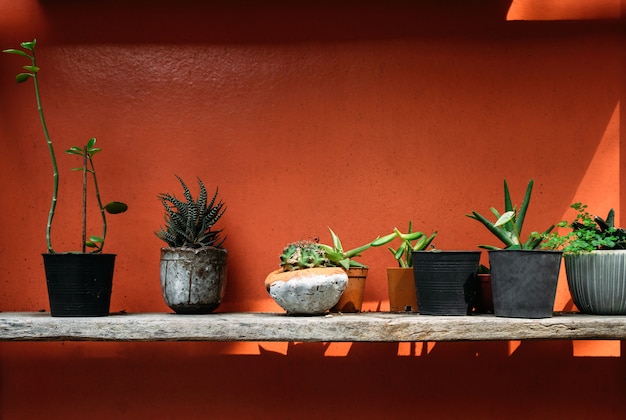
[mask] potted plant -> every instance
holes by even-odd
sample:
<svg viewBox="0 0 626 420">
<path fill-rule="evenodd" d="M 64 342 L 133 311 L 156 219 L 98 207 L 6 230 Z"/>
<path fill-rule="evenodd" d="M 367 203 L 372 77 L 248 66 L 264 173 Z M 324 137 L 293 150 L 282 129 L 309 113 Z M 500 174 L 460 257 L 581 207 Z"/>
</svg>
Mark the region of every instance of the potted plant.
<svg viewBox="0 0 626 420">
<path fill-rule="evenodd" d="M 176 176 L 182 186 L 184 199 L 178 199 L 175 195 L 164 193 L 157 195 L 165 210 L 165 226 L 154 233 L 168 245 L 161 249 L 160 268 L 160 279 L 163 296 L 167 305 L 178 314 L 204 314 L 213 312 L 221 303 L 225 292 L 227 272 L 227 250 L 222 247 L 226 238 L 220 238 L 221 230 L 212 230 L 213 226 L 220 220 L 226 209 L 222 201 L 217 202 L 218 188 L 210 200 L 202 180 L 198 177 L 199 193 L 196 201 L 187 186 L 181 178 Z"/>
<path fill-rule="evenodd" d="M 578 212 L 572 224 L 564 221 L 559 224 L 560 227 L 570 227 L 569 231 L 563 234 L 553 233 L 546 242 L 545 247 L 562 249 L 569 289 L 575 304 L 581 312 L 589 314 L 604 315 L 626 315 L 626 230 L 615 227 L 615 213 L 612 208 L 605 219 L 598 216 L 592 216 L 587 210 L 587 205 L 579 202 L 570 206 Z"/>
<path fill-rule="evenodd" d="M 289 314 L 296 315 L 319 315 L 324 313 L 337 303 L 348 284 L 348 277 L 346 272 L 342 267 L 338 267 L 331 263 L 325 247 L 312 241 L 299 241 L 290 244 L 285 247 L 280 257 L 280 268 L 270 273 L 265 280 L 265 286 L 268 292 L 275 302 Z"/>
<path fill-rule="evenodd" d="M 408 231 L 404 234 L 395 227 L 394 231 L 401 240 L 401 244 L 395 249 L 390 247 L 388 248 L 398 263 L 398 267 L 387 267 L 388 290 L 391 312 L 418 312 L 418 303 L 417 299 L 412 258 L 412 252 L 426 249 L 432 242 L 438 233 L 436 232 L 427 237 L 423 232 L 413 232 L 412 221 L 409 221 Z"/>
<path fill-rule="evenodd" d="M 58 198 L 59 180 L 59 172 L 55 152 L 45 119 L 39 88 L 39 73 L 41 69 L 37 64 L 35 54 L 36 40 L 21 43 L 22 49 L 8 49 L 3 52 L 20 56 L 28 59 L 31 63 L 22 67 L 25 71 L 16 75 L 16 82 L 22 83 L 32 79 L 33 81 L 40 122 L 48 148 L 53 170 L 53 190 L 46 231 L 47 253 L 43 255 L 50 306 L 52 316 L 64 317 L 81 316 L 105 316 L 109 314 L 110 301 L 115 260 L 116 254 L 103 254 L 107 230 L 106 213 L 117 214 L 127 210 L 127 205 L 120 202 L 111 202 L 105 205 L 102 204 L 93 158 L 101 149 L 95 146 L 96 138 L 90 139 L 84 147 L 73 146 L 65 152 L 83 158 L 81 167 L 73 169 L 82 172 L 83 183 L 82 192 L 82 244 L 80 252 L 55 252 L 52 245 L 51 232 Z M 88 177 L 92 180 L 96 198 L 102 221 L 102 235 L 87 235 L 87 185 Z"/>
<path fill-rule="evenodd" d="M 534 232 L 530 233 L 526 240 L 522 240 L 522 228 L 532 194 L 533 180 L 529 181 L 523 201 L 519 209 L 513 205 L 507 183 L 505 178 L 504 183 L 504 214 L 494 208 L 490 208 L 497 220 L 492 222 L 475 211 L 467 216 L 480 222 L 505 244 L 505 249 L 489 245 L 480 245 L 480 247 L 489 250 L 489 257 L 493 295 L 494 311 L 495 316 L 526 318 L 544 318 L 552 316 L 562 252 L 554 250 L 545 250 L 539 249 L 540 244 L 555 227 L 553 224 L 542 233 Z"/>
<path fill-rule="evenodd" d="M 323 244 L 319 244 L 326 252 L 331 265 L 342 268 L 347 271 L 348 279 L 348 285 L 337 304 L 330 310 L 334 312 L 361 312 L 366 280 L 368 272 L 368 267 L 353 259 L 361 256 L 362 252 L 370 248 L 385 245 L 392 241 L 396 236 L 396 232 L 375 239 L 367 244 L 348 250 L 344 250 L 341 240 L 333 230 L 329 228 L 332 240 L 332 246 Z"/>
<path fill-rule="evenodd" d="M 488 267 L 480 263 L 477 273 L 477 292 L 475 306 L 476 313 L 489 314 L 493 313 L 493 298 L 491 280 L 491 273 L 489 267 Z"/>
</svg>

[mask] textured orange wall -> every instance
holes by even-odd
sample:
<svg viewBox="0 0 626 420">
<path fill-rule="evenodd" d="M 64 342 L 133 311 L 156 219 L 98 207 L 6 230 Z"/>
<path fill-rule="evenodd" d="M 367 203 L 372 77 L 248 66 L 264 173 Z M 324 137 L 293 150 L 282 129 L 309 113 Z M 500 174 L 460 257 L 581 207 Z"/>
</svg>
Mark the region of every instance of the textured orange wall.
<svg viewBox="0 0 626 420">
<path fill-rule="evenodd" d="M 0 0 L 0 49 L 37 37 L 44 107 L 58 152 L 95 136 L 105 151 L 97 157 L 103 199 L 119 199 L 131 205 L 128 214 L 110 218 L 107 250 L 118 254 L 112 311 L 165 311 L 158 280 L 159 241 L 153 234 L 163 219 L 157 193 L 178 190 L 175 173 L 191 183 L 199 175 L 209 187 L 218 186 L 228 209 L 223 221 L 230 256 L 228 293 L 219 311 L 280 311 L 263 290 L 263 277 L 277 265 L 279 251 L 289 241 L 313 237 L 328 241 L 327 226 L 335 228 L 346 246 L 359 245 L 412 219 L 418 229 L 440 231 L 436 245 L 443 249 L 471 248 L 494 241 L 480 225 L 463 214 L 502 205 L 502 178 L 508 178 L 515 197 L 521 198 L 528 178 L 535 178 L 535 191 L 526 229 L 538 230 L 565 217 L 570 202 L 584 200 L 597 212 L 622 208 L 620 143 L 625 126 L 620 104 L 625 95 L 624 0 L 437 2 L 370 1 L 305 2 L 132 1 Z M 50 343 L 0 343 L 0 418 L 41 416 L 77 418 L 93 407 L 103 417 L 210 415 L 215 418 L 382 417 L 390 404 L 400 403 L 394 416 L 464 417 L 485 409 L 484 417 L 543 416 L 615 417 L 624 410 L 624 363 L 619 343 L 542 343 L 339 344 L 176 343 L 146 344 Z M 49 164 L 30 85 L 15 85 L 13 77 L 23 63 L 16 57 L 0 56 L 0 173 L 4 210 L 0 223 L 0 311 L 34 311 L 48 308 L 41 258 L 51 181 Z M 53 237 L 57 250 L 78 248 L 76 175 L 69 172 L 75 161 L 59 152 L 62 175 L 61 196 Z M 385 268 L 394 262 L 386 249 L 374 249 L 361 259 L 371 267 L 365 299 L 365 310 L 387 309 Z M 567 289 L 561 278 L 556 309 L 572 309 Z M 356 383 L 366 387 L 363 402 L 352 404 Z M 175 397 L 171 407 L 164 402 L 169 393 Z M 89 385 L 76 384 L 88 373 Z"/>
</svg>

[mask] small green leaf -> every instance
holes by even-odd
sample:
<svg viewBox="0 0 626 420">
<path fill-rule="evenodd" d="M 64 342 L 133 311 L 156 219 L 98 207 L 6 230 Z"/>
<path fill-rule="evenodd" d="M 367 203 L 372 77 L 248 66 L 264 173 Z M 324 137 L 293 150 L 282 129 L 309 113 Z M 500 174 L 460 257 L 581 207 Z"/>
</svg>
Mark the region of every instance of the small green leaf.
<svg viewBox="0 0 626 420">
<path fill-rule="evenodd" d="M 89 241 L 93 242 L 94 243 L 103 243 L 104 241 L 105 240 L 101 237 L 96 235 L 93 235 L 89 236 Z"/>
<path fill-rule="evenodd" d="M 32 56 L 23 51 L 15 49 L 6 49 L 2 51 L 5 53 L 18 55 L 32 59 Z"/>
<path fill-rule="evenodd" d="M 22 83 L 28 80 L 29 78 L 33 77 L 33 74 L 31 73 L 21 73 L 16 76 L 16 82 L 18 83 Z"/>
<path fill-rule="evenodd" d="M 105 205 L 104 208 L 108 213 L 113 214 L 117 214 L 125 212 L 128 208 L 127 204 L 120 202 L 114 201 Z"/>
<path fill-rule="evenodd" d="M 88 149 L 92 149 L 94 146 L 96 142 L 96 138 L 94 137 L 88 141 L 87 146 Z"/>
<path fill-rule="evenodd" d="M 26 42 L 22 42 L 20 45 L 25 49 L 32 51 L 33 51 L 36 45 L 36 39 L 33 39 L 33 41 Z"/>
<path fill-rule="evenodd" d="M 92 156 L 97 153 L 101 151 L 103 149 L 99 148 L 89 148 L 88 150 L 88 154 Z"/>
<path fill-rule="evenodd" d="M 82 156 L 83 154 L 83 149 L 76 146 L 74 146 L 69 149 L 68 148 L 65 152 L 69 154 L 79 155 Z"/>
<path fill-rule="evenodd" d="M 93 248 L 99 248 L 99 246 L 95 243 L 90 241 L 86 241 L 85 244 L 86 247 Z"/>
<path fill-rule="evenodd" d="M 512 220 L 515 216 L 515 211 L 508 211 L 503 214 L 500 217 L 495 223 L 494 226 L 497 227 L 505 224 Z"/>
<path fill-rule="evenodd" d="M 33 73 L 39 73 L 37 72 L 41 69 L 39 67 L 30 65 L 25 65 L 27 66 L 23 66 L 24 69 Z"/>
<path fill-rule="evenodd" d="M 81 171 L 81 172 L 83 171 L 83 167 L 76 167 L 74 168 L 69 169 L 72 171 Z"/>
</svg>

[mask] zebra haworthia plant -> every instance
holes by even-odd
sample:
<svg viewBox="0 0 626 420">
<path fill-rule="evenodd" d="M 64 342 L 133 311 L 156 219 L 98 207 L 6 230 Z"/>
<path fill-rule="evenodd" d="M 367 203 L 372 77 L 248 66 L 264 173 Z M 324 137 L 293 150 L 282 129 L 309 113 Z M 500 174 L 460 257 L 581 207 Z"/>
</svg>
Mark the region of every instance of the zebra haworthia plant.
<svg viewBox="0 0 626 420">
<path fill-rule="evenodd" d="M 188 187 L 180 177 L 176 176 L 182 186 L 185 200 L 181 200 L 172 194 L 166 193 L 159 194 L 158 198 L 161 202 L 165 210 L 165 226 L 155 233 L 157 237 L 167 243 L 169 247 L 175 248 L 179 247 L 198 248 L 209 246 L 221 248 L 226 238 L 220 238 L 221 230 L 212 230 L 212 228 L 222 216 L 226 209 L 222 201 L 217 202 L 218 188 L 209 202 L 207 191 L 202 181 L 198 178 L 200 192 L 197 201 L 192 195 Z"/>
<path fill-rule="evenodd" d="M 92 138 L 84 147 L 73 146 L 65 152 L 83 157 L 82 167 L 73 169 L 83 172 L 82 233 L 82 252 L 85 253 L 87 247 L 95 249 L 90 253 L 102 253 L 107 230 L 106 212 L 113 214 L 125 212 L 129 206 L 120 202 L 113 202 L 102 205 L 93 159 L 94 154 L 102 150 L 95 147 L 96 138 Z M 58 199 L 59 179 L 59 172 L 54 147 L 47 126 L 41 101 L 38 75 L 41 69 L 37 64 L 35 54 L 36 38 L 32 41 L 20 43 L 21 49 L 7 49 L 2 52 L 21 56 L 30 60 L 31 64 L 23 66 L 24 72 L 17 74 L 16 79 L 17 83 L 22 83 L 32 79 L 35 91 L 35 95 L 40 121 L 47 144 L 53 170 L 53 193 L 47 222 L 46 239 L 48 253 L 55 253 L 51 241 L 51 234 L 52 224 Z M 93 235 L 86 237 L 87 173 L 91 174 L 102 219 L 103 228 L 101 236 Z"/>
</svg>

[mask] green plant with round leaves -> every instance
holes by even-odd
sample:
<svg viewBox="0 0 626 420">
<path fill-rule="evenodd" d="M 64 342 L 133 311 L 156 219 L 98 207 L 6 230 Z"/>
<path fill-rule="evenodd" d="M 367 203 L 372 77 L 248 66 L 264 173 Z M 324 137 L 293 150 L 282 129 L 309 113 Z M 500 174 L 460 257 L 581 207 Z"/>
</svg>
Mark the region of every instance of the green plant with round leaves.
<svg viewBox="0 0 626 420">
<path fill-rule="evenodd" d="M 407 233 L 403 233 L 397 228 L 393 229 L 396 234 L 402 241 L 398 248 L 394 249 L 390 247 L 388 248 L 398 263 L 399 267 L 404 268 L 412 267 L 412 252 L 424 250 L 431 244 L 437 235 L 436 231 L 429 236 L 420 231 L 416 232 L 413 232 L 412 227 L 412 221 L 409 221 L 409 224 Z"/>
<path fill-rule="evenodd" d="M 182 179 L 176 175 L 183 188 L 184 200 L 180 200 L 174 195 L 167 193 L 158 194 L 158 198 L 161 202 L 165 210 L 165 227 L 155 232 L 156 236 L 173 248 L 179 247 L 198 248 L 209 246 L 221 248 L 226 238 L 220 238 L 221 230 L 212 230 L 213 226 L 219 221 L 226 209 L 222 201 L 217 202 L 218 189 L 217 188 L 211 200 L 208 200 L 207 190 L 199 177 L 198 180 L 200 191 L 196 201 L 192 195 L 189 189 Z"/>
<path fill-rule="evenodd" d="M 541 243 L 555 227 L 554 223 L 542 233 L 532 231 L 524 242 L 521 237 L 523 225 L 530 201 L 534 182 L 532 178 L 528 183 L 525 195 L 519 210 L 517 206 L 513 206 L 508 186 L 505 178 L 504 183 L 504 214 L 492 207 L 491 210 L 496 219 L 494 223 L 474 210 L 471 214 L 466 214 L 467 217 L 474 219 L 480 222 L 504 244 L 506 249 L 523 249 L 528 250 L 537 249 Z M 479 245 L 480 248 L 491 250 L 497 250 L 502 248 L 490 245 Z"/>
<path fill-rule="evenodd" d="M 93 159 L 94 155 L 101 150 L 95 147 L 96 138 L 92 138 L 83 148 L 75 146 L 67 150 L 66 153 L 83 156 L 83 166 L 75 169 L 83 172 L 82 237 L 82 252 L 86 253 L 86 248 L 92 248 L 91 253 L 101 253 L 103 249 L 107 230 L 106 212 L 117 214 L 125 212 L 129 208 L 126 204 L 116 201 L 102 205 Z M 36 39 L 32 41 L 20 43 L 21 49 L 7 49 L 2 52 L 17 55 L 29 59 L 32 64 L 23 66 L 24 71 L 16 75 L 16 83 L 22 83 L 32 79 L 34 85 L 36 102 L 40 121 L 49 152 L 53 170 L 53 190 L 51 203 L 49 211 L 46 231 L 47 253 L 54 253 L 51 240 L 52 223 L 55 215 L 56 205 L 58 201 L 59 179 L 59 173 L 57 161 L 52 141 L 47 126 L 41 100 L 38 75 L 41 69 L 37 65 L 35 53 Z M 92 235 L 87 239 L 86 232 L 87 186 L 87 173 L 91 174 L 100 211 L 102 216 L 103 232 L 101 236 Z"/>
<path fill-rule="evenodd" d="M 562 221 L 557 225 L 562 228 L 569 228 L 570 230 L 561 234 L 555 232 L 550 234 L 543 247 L 551 249 L 560 249 L 567 254 L 577 254 L 597 250 L 626 249 L 626 232 L 623 228 L 615 227 L 615 214 L 614 209 L 610 209 L 606 218 L 604 219 L 598 216 L 592 215 L 588 212 L 588 205 L 578 202 L 571 205 L 570 207 L 576 210 L 577 214 L 572 222 Z"/>
</svg>

